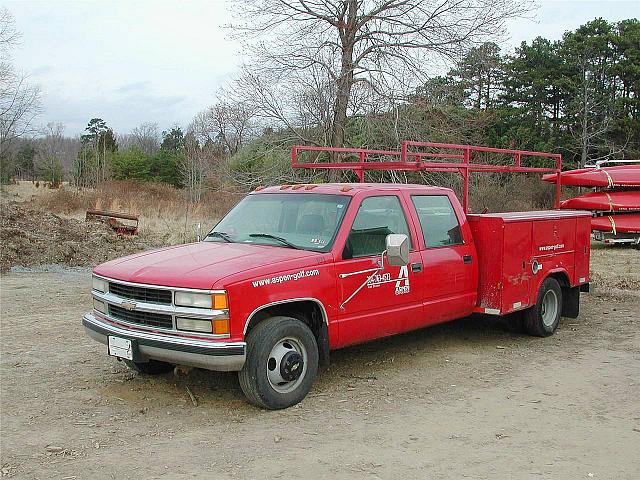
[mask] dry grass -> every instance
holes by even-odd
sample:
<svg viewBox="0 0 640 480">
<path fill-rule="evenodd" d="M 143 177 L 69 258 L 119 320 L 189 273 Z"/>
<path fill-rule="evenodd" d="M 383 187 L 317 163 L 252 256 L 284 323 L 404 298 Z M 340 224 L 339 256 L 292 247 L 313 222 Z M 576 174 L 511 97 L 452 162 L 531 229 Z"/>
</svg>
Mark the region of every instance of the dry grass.
<svg viewBox="0 0 640 480">
<path fill-rule="evenodd" d="M 7 201 L 24 202 L 34 201 L 39 197 L 48 195 L 57 190 L 51 189 L 42 181 L 35 182 L 22 180 L 15 183 L 7 185 L 0 185 L 1 198 L 3 202 Z M 68 182 L 63 182 L 62 188 L 68 188 Z"/>
<path fill-rule="evenodd" d="M 598 293 L 603 293 L 608 291 L 613 288 L 629 290 L 640 292 L 640 253 L 637 249 L 624 245 L 608 245 L 598 242 L 592 242 L 591 259 L 591 277 L 592 282 L 598 289 Z"/>
<path fill-rule="evenodd" d="M 183 191 L 164 184 L 142 183 L 131 181 L 117 181 L 105 183 L 98 189 L 78 190 L 66 184 L 55 191 L 41 185 L 38 189 L 33 182 L 23 181 L 17 184 L 3 187 L 3 199 L 31 203 L 35 206 L 69 218 L 83 219 L 87 208 L 140 214 L 140 231 L 142 235 L 152 235 L 166 245 L 195 240 L 196 225 L 200 222 L 203 233 L 209 229 L 242 198 L 243 192 L 230 192 L 210 189 L 201 202 L 195 205 L 188 202 Z M 482 212 L 523 211 L 552 208 L 554 195 L 554 185 L 541 181 L 539 175 L 492 174 L 494 175 L 473 175 L 470 186 L 471 212 Z M 421 179 L 424 183 L 449 187 L 454 189 L 460 197 L 462 186 L 459 175 L 450 174 L 432 174 Z M 567 188 L 563 188 L 563 194 L 570 196 L 576 193 Z"/>
<path fill-rule="evenodd" d="M 164 244 L 174 244 L 195 240 L 196 225 L 200 223 L 203 232 L 207 231 L 229 210 L 242 198 L 243 194 L 234 192 L 208 191 L 199 204 L 192 204 L 186 199 L 185 192 L 164 184 L 144 183 L 129 181 L 116 181 L 106 183 L 97 189 L 85 189 L 81 190 L 65 185 L 59 189 L 36 188 L 31 182 L 21 182 L 16 185 L 7 186 L 2 199 L 30 203 L 34 206 L 68 218 L 84 219 L 86 210 L 93 209 L 131 213 L 140 215 L 140 235 L 145 236 L 154 236 Z"/>
</svg>

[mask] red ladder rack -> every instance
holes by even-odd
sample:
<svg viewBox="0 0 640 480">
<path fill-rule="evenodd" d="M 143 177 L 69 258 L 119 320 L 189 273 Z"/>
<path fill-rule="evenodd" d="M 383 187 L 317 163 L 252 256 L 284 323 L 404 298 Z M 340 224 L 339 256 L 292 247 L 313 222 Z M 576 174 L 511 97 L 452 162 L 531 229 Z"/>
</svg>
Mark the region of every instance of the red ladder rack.
<svg viewBox="0 0 640 480">
<path fill-rule="evenodd" d="M 463 207 L 468 214 L 469 176 L 471 172 L 548 173 L 556 173 L 554 209 L 559 207 L 561 190 L 560 175 L 562 168 L 562 158 L 560 154 L 456 144 L 409 141 L 402 141 L 401 151 L 394 151 L 354 148 L 323 147 L 296 145 L 292 147 L 291 162 L 293 168 L 348 170 L 354 171 L 360 182 L 364 182 L 365 171 L 370 170 L 422 171 L 459 173 L 463 179 Z M 299 152 L 323 152 L 358 156 L 358 161 L 340 162 L 322 162 L 302 163 L 297 161 Z M 487 163 L 476 163 L 473 154 L 482 152 L 512 156 L 512 164 L 502 165 Z M 555 167 L 530 167 L 522 166 L 523 157 L 549 158 L 555 161 Z M 384 161 L 369 161 L 370 156 L 378 156 L 396 157 L 398 160 Z M 429 148 L 433 151 L 423 151 Z"/>
</svg>

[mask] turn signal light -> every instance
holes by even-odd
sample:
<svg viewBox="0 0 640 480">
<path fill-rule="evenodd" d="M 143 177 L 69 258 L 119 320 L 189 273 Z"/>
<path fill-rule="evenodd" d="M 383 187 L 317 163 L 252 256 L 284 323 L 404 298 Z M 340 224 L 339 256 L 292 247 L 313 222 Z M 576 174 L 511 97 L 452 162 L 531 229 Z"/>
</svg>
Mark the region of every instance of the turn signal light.
<svg viewBox="0 0 640 480">
<path fill-rule="evenodd" d="M 216 334 L 229 334 L 230 332 L 230 327 L 229 320 L 227 319 L 221 319 L 219 320 L 214 320 L 212 321 L 213 327 L 213 333 Z"/>
<path fill-rule="evenodd" d="M 219 310 L 223 310 L 228 309 L 228 301 L 226 293 L 215 293 L 213 294 L 212 295 L 212 299 L 213 309 Z"/>
</svg>

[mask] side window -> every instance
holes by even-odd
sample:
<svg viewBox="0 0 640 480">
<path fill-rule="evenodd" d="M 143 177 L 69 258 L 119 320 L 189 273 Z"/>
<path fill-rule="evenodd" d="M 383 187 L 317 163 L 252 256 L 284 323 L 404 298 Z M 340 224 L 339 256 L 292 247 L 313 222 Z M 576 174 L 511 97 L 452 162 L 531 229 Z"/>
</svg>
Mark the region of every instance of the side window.
<svg viewBox="0 0 640 480">
<path fill-rule="evenodd" d="M 436 247 L 463 244 L 460 226 L 450 201 L 448 197 L 443 195 L 434 195 L 432 196 L 412 196 L 412 200 L 417 212 L 423 233 L 426 247 Z"/>
<path fill-rule="evenodd" d="M 351 229 L 345 248 L 344 258 L 351 258 L 378 255 L 384 251 L 386 246 L 386 236 L 393 233 L 405 234 L 410 238 L 406 219 L 398 197 L 394 196 L 378 196 L 365 198 L 361 204 Z"/>
</svg>

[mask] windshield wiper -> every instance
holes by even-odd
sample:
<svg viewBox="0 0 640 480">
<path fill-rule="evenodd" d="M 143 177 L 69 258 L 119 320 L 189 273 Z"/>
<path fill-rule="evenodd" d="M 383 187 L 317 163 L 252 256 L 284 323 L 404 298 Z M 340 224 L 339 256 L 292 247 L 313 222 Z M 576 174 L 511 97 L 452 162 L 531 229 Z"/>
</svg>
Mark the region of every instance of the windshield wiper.
<svg viewBox="0 0 640 480">
<path fill-rule="evenodd" d="M 276 240 L 287 246 L 291 248 L 297 249 L 301 249 L 302 248 L 290 242 L 284 238 L 270 234 L 264 233 L 254 233 L 249 235 L 249 237 L 256 238 L 267 238 Z"/>
<path fill-rule="evenodd" d="M 232 243 L 233 241 L 229 235 L 230 234 L 228 234 L 224 232 L 213 231 L 208 234 L 207 233 L 207 237 L 217 237 L 222 238 L 225 242 L 229 243 Z"/>
</svg>

